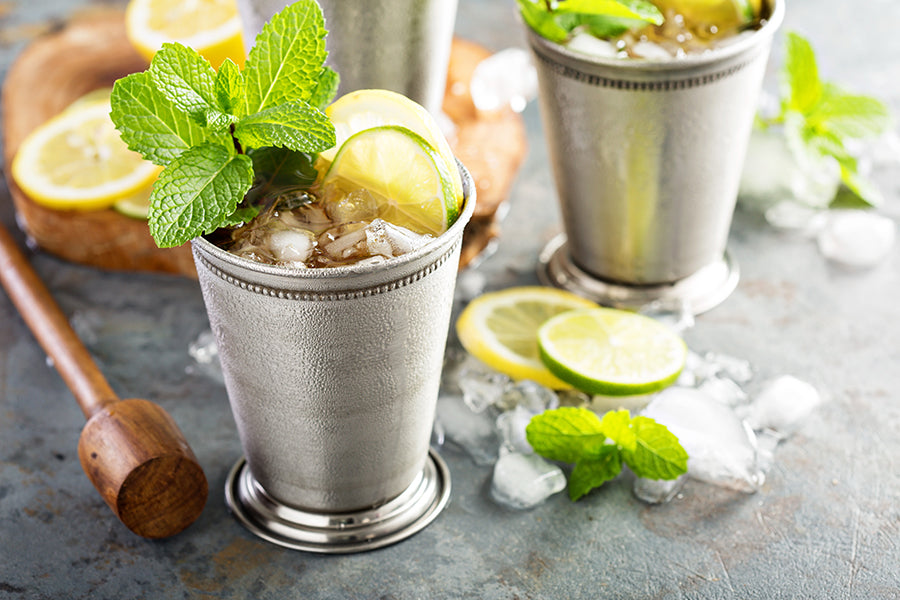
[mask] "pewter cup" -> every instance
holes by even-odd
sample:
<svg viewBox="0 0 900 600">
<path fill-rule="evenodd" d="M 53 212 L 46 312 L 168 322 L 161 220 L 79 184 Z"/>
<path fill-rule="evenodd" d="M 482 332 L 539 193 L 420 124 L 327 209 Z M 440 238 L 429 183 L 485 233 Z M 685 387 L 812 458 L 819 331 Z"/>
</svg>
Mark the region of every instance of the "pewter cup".
<svg viewBox="0 0 900 600">
<path fill-rule="evenodd" d="M 429 449 L 463 231 L 474 210 L 475 187 L 466 170 L 460 165 L 466 199 L 462 214 L 447 232 L 411 253 L 380 263 L 313 269 L 292 269 L 266 265 L 237 257 L 198 237 L 192 244 L 199 281 L 221 361 L 227 391 L 246 460 L 238 464 L 230 476 L 225 493 L 234 512 L 255 533 L 280 545 L 321 552 L 353 551 L 375 547 L 404 536 L 393 527 L 418 530 L 443 507 L 450 487 L 445 465 Z M 411 498 L 425 493 L 435 498 Z"/>
<path fill-rule="evenodd" d="M 546 282 L 577 291 L 611 305 L 637 305 L 677 291 L 690 299 L 697 313 L 725 299 L 737 283 L 737 268 L 725 252 L 744 159 L 773 35 L 783 19 L 784 1 L 778 0 L 769 18 L 759 30 L 715 51 L 665 62 L 590 57 L 546 40 L 527 28 L 539 79 L 540 109 L 562 213 L 565 237 L 550 244 L 542 256 Z"/>
<path fill-rule="evenodd" d="M 434 115 L 439 114 L 442 104 L 458 0 L 318 0 L 326 20 L 329 56 L 326 63 L 340 74 L 339 95 L 355 90 L 375 88 L 391 90 L 403 94 L 422 105 Z M 256 36 L 271 16 L 289 4 L 290 0 L 238 0 L 238 7 L 244 27 L 245 44 L 250 48 Z"/>
</svg>

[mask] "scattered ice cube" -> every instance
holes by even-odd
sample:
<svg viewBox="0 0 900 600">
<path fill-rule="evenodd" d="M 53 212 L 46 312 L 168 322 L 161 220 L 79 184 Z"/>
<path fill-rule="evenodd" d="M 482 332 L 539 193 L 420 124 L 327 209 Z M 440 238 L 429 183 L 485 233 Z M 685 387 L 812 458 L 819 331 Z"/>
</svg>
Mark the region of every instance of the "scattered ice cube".
<svg viewBox="0 0 900 600">
<path fill-rule="evenodd" d="M 565 489 L 566 483 L 565 475 L 559 467 L 534 454 L 522 454 L 513 452 L 500 457 L 494 467 L 491 489 L 491 496 L 498 504 L 515 509 L 527 509 L 536 506 L 552 495 Z"/>
<path fill-rule="evenodd" d="M 836 210 L 830 212 L 824 228 L 819 232 L 817 239 L 820 251 L 826 258 L 850 267 L 863 268 L 875 266 L 884 260 L 894 246 L 896 233 L 896 224 L 889 218 L 869 211 L 859 210 Z"/>
<path fill-rule="evenodd" d="M 638 311 L 639 313 L 652 318 L 666 325 L 675 332 L 680 334 L 689 329 L 695 324 L 694 314 L 690 307 L 690 303 L 681 298 L 670 298 L 653 301 L 640 307 Z"/>
<path fill-rule="evenodd" d="M 753 367 L 749 361 L 739 358 L 720 353 L 710 352 L 706 352 L 703 357 L 706 363 L 716 369 L 715 373 L 720 373 L 724 374 L 736 383 L 748 383 L 754 376 Z"/>
<path fill-rule="evenodd" d="M 495 422 L 495 418 L 490 411 L 474 412 L 467 407 L 459 396 L 441 395 L 437 403 L 436 419 L 439 423 L 447 440 L 451 441 L 471 456 L 475 463 L 482 466 L 493 464 L 498 458 L 500 441 Z"/>
<path fill-rule="evenodd" d="M 494 111 L 508 106 L 515 112 L 522 112 L 529 101 L 537 95 L 537 76 L 528 51 L 518 48 L 508 48 L 492 55 L 479 63 L 474 69 L 470 83 L 470 92 L 475 106 L 481 111 Z"/>
<path fill-rule="evenodd" d="M 724 405 L 733 407 L 745 403 L 748 398 L 747 393 L 732 379 L 715 376 L 702 382 L 697 389 L 707 394 L 712 398 Z"/>
<path fill-rule="evenodd" d="M 467 406 L 474 412 L 484 412 L 488 407 L 498 404 L 503 395 L 512 384 L 511 379 L 506 375 L 493 370 L 479 361 L 473 360 L 464 363 L 458 372 L 458 384 L 463 394 L 463 398 Z"/>
<path fill-rule="evenodd" d="M 763 484 L 764 476 L 757 463 L 756 440 L 752 430 L 741 421 L 732 409 L 717 402 L 702 391 L 679 387 L 670 387 L 657 395 L 644 411 L 643 414 L 666 426 L 677 438 L 688 454 L 688 476 L 720 486 L 747 492 L 754 492 Z"/>
<path fill-rule="evenodd" d="M 561 390 L 557 391 L 557 397 L 559 402 L 559 406 L 574 407 L 588 407 L 591 401 L 591 396 L 579 390 L 573 389 Z"/>
<path fill-rule="evenodd" d="M 645 502 L 653 504 L 658 504 L 667 502 L 674 498 L 683 486 L 687 478 L 685 474 L 673 480 L 655 480 L 643 478 L 636 478 L 633 488 L 633 492 L 636 497 Z"/>
<path fill-rule="evenodd" d="M 827 213 L 825 209 L 814 208 L 792 201 L 783 201 L 777 203 L 766 210 L 764 214 L 766 221 L 773 227 L 780 230 L 806 237 L 815 237 L 825 224 L 827 219 Z"/>
<path fill-rule="evenodd" d="M 530 380 L 522 380 L 506 388 L 495 404 L 500 410 L 507 410 L 520 406 L 534 414 L 558 407 L 559 399 L 554 391 Z"/>
<path fill-rule="evenodd" d="M 571 51 L 603 58 L 614 58 L 618 55 L 618 50 L 614 44 L 608 41 L 600 39 L 586 32 L 580 32 L 576 34 L 567 42 L 566 47 Z"/>
<path fill-rule="evenodd" d="M 766 382 L 761 390 L 744 412 L 744 417 L 753 429 L 758 430 L 769 429 L 781 436 L 789 435 L 798 429 L 804 421 L 821 402 L 820 395 L 814 386 L 793 376 L 785 375 Z"/>
<path fill-rule="evenodd" d="M 613 410 L 626 409 L 634 415 L 645 408 L 653 398 L 655 394 L 642 394 L 644 395 L 626 396 L 616 396 L 596 395 L 592 396 L 588 407 L 595 412 L 601 414 Z"/>
<path fill-rule="evenodd" d="M 526 428 L 535 413 L 520 405 L 515 407 L 511 410 L 505 411 L 498 415 L 496 421 L 496 426 L 501 438 L 501 449 L 510 452 L 517 452 L 523 454 L 531 454 L 535 451 L 527 441 Z"/>
</svg>

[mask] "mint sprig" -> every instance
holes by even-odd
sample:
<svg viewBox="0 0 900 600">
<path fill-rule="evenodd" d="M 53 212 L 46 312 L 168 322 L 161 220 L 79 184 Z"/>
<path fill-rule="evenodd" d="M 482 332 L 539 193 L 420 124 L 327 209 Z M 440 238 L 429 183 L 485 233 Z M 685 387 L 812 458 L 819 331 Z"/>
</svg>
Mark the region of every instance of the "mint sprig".
<svg viewBox="0 0 900 600">
<path fill-rule="evenodd" d="M 574 501 L 618 475 L 625 464 L 639 477 L 654 479 L 674 479 L 686 472 L 688 456 L 674 435 L 664 426 L 647 417 L 631 417 L 628 410 L 610 411 L 601 418 L 586 408 L 564 407 L 547 411 L 532 418 L 526 429 L 526 437 L 535 452 L 548 459 L 575 464 L 569 478 L 569 496 Z"/>
<path fill-rule="evenodd" d="M 821 79 L 814 51 L 809 41 L 793 31 L 786 35 L 785 57 L 780 74 L 781 94 L 780 111 L 773 117 L 760 117 L 756 123 L 762 127 L 782 125 L 790 151 L 802 162 L 829 159 L 835 160 L 840 167 L 842 186 L 831 203 L 831 207 L 844 206 L 869 207 L 878 205 L 881 201 L 880 191 L 859 173 L 857 157 L 847 148 L 847 141 L 875 137 L 892 127 L 893 119 L 887 106 L 876 98 L 851 93 L 834 84 Z"/>
<path fill-rule="evenodd" d="M 615 37 L 629 30 L 641 27 L 649 23 L 657 25 L 663 23 L 663 15 L 656 6 L 645 0 L 517 0 L 523 20 L 538 34 L 552 42 L 563 43 L 575 29 L 581 28 L 599 38 Z"/>
<path fill-rule="evenodd" d="M 337 92 L 338 75 L 326 66 L 324 15 L 315 0 L 299 0 L 275 15 L 263 29 L 250 52 L 242 71 L 231 59 L 223 62 L 218 72 L 194 50 L 177 43 L 165 43 L 146 71 L 119 79 L 113 87 L 111 117 L 127 146 L 163 168 L 150 197 L 149 230 L 159 247 L 176 246 L 224 226 L 236 225 L 252 218 L 261 208 L 250 203 L 247 194 L 257 177 L 254 165 L 302 165 L 303 176 L 308 180 L 312 157 L 291 158 L 290 153 L 314 154 L 335 145 L 335 129 L 322 111 Z M 272 178 L 273 173 L 262 173 L 263 178 Z"/>
</svg>

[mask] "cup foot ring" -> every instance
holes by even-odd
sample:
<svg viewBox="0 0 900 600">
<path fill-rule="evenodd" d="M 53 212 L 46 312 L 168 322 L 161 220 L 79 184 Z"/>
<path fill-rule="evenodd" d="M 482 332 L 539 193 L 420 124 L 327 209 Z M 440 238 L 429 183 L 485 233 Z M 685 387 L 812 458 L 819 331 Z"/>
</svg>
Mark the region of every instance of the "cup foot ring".
<svg viewBox="0 0 900 600">
<path fill-rule="evenodd" d="M 422 471 L 400 495 L 382 505 L 365 510 L 329 514 L 298 509 L 284 504 L 271 497 L 253 477 L 244 458 L 238 460 L 227 477 L 225 488 L 226 503 L 234 517 L 256 536 L 283 547 L 310 552 L 330 554 L 355 553 L 383 547 L 400 541 L 420 531 L 435 519 L 450 500 L 450 474 L 446 464 L 434 450 L 430 450 Z"/>
<path fill-rule="evenodd" d="M 602 280 L 587 273 L 574 264 L 568 251 L 566 235 L 560 234 L 550 241 L 539 254 L 538 279 L 545 285 L 562 288 L 606 306 L 634 310 L 656 301 L 682 301 L 694 315 L 706 312 L 723 302 L 736 288 L 739 277 L 738 265 L 726 250 L 721 260 L 706 266 L 690 276 L 670 284 L 644 285 L 630 285 Z"/>
</svg>

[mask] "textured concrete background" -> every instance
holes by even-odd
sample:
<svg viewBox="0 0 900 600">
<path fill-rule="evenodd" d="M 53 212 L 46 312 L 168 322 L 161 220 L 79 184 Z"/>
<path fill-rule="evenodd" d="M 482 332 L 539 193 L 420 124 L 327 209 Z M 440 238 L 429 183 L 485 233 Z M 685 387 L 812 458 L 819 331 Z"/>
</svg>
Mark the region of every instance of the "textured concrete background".
<svg viewBox="0 0 900 600">
<path fill-rule="evenodd" d="M 855 273 L 827 264 L 812 242 L 777 233 L 755 215 L 738 211 L 729 245 L 743 272 L 737 291 L 721 306 L 702 316 L 686 337 L 692 349 L 718 351 L 750 360 L 762 376 L 789 373 L 818 385 L 827 400 L 799 432 L 777 449 L 775 466 L 761 492 L 747 496 L 696 483 L 669 505 L 650 507 L 633 498 L 628 477 L 618 479 L 574 505 L 561 494 L 534 510 L 514 513 L 496 506 L 487 495 L 490 471 L 447 449 L 443 453 L 452 473 L 453 491 L 449 507 L 424 531 L 398 545 L 355 556 L 320 556 L 285 550 L 255 539 L 227 514 L 222 495 L 225 475 L 241 453 L 223 387 L 208 377 L 186 373 L 189 343 L 208 326 L 196 283 L 174 277 L 107 273 L 66 263 L 38 251 L 30 259 L 67 314 L 86 332 L 85 341 L 119 396 L 153 399 L 171 413 L 185 432 L 211 482 L 211 497 L 200 519 L 182 534 L 155 543 L 135 537 L 113 517 L 81 470 L 75 450 L 84 417 L 5 295 L 0 295 L 0 598 L 257 598 L 485 598 L 900 598 L 900 394 L 900 246 L 882 266 Z M 900 4 L 892 0 L 789 0 L 785 28 L 803 32 L 817 49 L 823 75 L 857 91 L 878 95 L 900 114 Z M 524 112 L 531 150 L 513 191 L 499 250 L 479 267 L 488 277 L 489 289 L 534 282 L 538 251 L 560 228 L 536 104 Z M 80 0 L 0 1 L 0 69 L 3 73 L 29 36 L 88 4 Z M 496 50 L 524 44 L 511 0 L 461 0 L 456 32 Z M 900 173 L 884 170 L 873 173 L 888 199 L 884 212 L 899 220 Z M 0 217 L 12 228 L 15 220 L 5 186 L 0 186 Z M 780 34 L 772 62 L 781 57 Z"/>
</svg>

